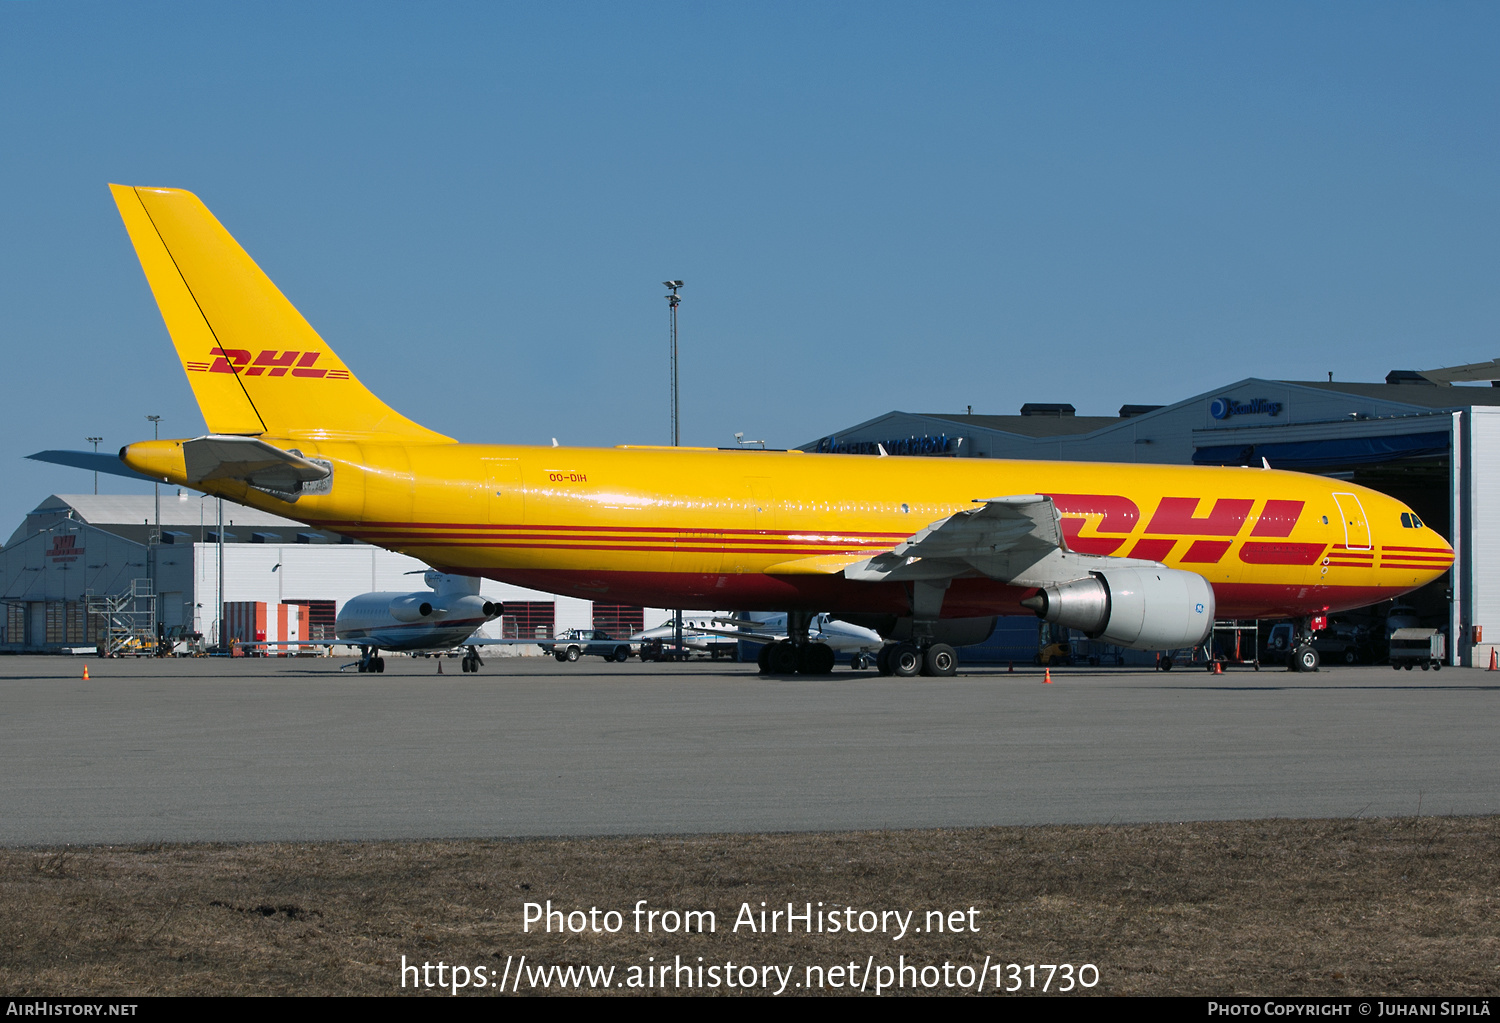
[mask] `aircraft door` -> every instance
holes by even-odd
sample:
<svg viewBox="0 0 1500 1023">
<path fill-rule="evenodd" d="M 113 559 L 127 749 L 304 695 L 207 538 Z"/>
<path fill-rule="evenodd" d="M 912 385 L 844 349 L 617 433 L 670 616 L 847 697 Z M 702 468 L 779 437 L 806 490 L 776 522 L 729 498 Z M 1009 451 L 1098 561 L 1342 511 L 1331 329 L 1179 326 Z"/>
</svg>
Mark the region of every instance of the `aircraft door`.
<svg viewBox="0 0 1500 1023">
<path fill-rule="evenodd" d="M 1347 548 L 1351 550 L 1371 550 L 1371 536 L 1367 518 L 1358 496 L 1351 493 L 1333 493 L 1333 497 L 1340 509 L 1343 521 Z"/>
<path fill-rule="evenodd" d="M 493 525 L 517 525 L 524 521 L 524 495 L 518 458 L 482 458 L 486 481 L 488 516 L 487 521 Z"/>
<path fill-rule="evenodd" d="M 747 495 L 755 529 L 770 529 L 774 527 L 775 520 L 772 481 L 769 477 L 746 477 Z"/>
<path fill-rule="evenodd" d="M 749 528 L 757 530 L 771 530 L 775 524 L 775 515 L 772 480 L 768 477 L 745 477 L 745 498 L 747 514 L 742 521 L 749 523 Z M 764 555 L 748 554 L 738 551 L 742 544 L 731 544 L 726 552 L 724 571 L 739 574 L 758 571 L 760 566 L 766 563 Z"/>
</svg>

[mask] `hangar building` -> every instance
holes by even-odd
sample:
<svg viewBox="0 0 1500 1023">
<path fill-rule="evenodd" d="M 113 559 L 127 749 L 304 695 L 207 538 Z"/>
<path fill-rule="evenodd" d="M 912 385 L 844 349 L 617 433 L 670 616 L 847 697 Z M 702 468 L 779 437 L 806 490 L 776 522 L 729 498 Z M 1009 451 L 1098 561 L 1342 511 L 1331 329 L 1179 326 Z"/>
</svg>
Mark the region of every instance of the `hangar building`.
<svg viewBox="0 0 1500 1023">
<path fill-rule="evenodd" d="M 424 587 L 419 575 L 428 567 L 418 560 L 225 500 L 223 541 L 219 544 L 216 501 L 181 491 L 161 497 L 159 543 L 156 536 L 156 503 L 152 495 L 52 495 L 31 511 L 0 551 L 0 652 L 44 652 L 96 646 L 103 638 L 111 615 L 154 637 L 158 621 L 169 637 L 218 636 L 220 558 L 223 564 L 224 601 L 306 604 L 310 639 L 332 638 L 334 617 L 348 599 L 372 590 L 411 591 Z M 617 634 L 666 619 L 669 611 L 590 602 L 485 580 L 480 592 L 505 606 L 505 618 L 488 626 L 490 635 L 549 636 L 571 627 L 598 627 Z"/>
<path fill-rule="evenodd" d="M 1305 382 L 1247 378 L 1166 406 L 1124 405 L 1114 417 L 1082 417 L 1068 404 L 1026 404 L 1017 415 L 890 412 L 802 445 L 806 451 L 866 453 L 921 454 L 938 456 L 1213 465 L 1269 465 L 1350 481 L 1399 498 L 1454 546 L 1457 561 L 1448 576 L 1410 597 L 1424 624 L 1460 638 L 1449 646 L 1455 663 L 1488 665 L 1493 642 L 1500 638 L 1500 456 L 1500 362 L 1440 370 L 1391 372 L 1384 383 Z M 1455 381 L 1477 381 L 1494 386 L 1455 386 Z"/>
</svg>

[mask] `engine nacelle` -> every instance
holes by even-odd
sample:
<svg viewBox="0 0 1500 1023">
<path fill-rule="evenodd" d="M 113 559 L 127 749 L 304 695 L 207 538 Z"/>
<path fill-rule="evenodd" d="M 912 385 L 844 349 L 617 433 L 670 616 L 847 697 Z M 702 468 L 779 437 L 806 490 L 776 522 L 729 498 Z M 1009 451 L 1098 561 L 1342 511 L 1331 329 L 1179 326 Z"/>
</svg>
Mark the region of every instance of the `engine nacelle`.
<svg viewBox="0 0 1500 1023">
<path fill-rule="evenodd" d="M 1196 646 L 1207 640 L 1216 614 L 1213 588 L 1203 576 L 1182 570 L 1121 567 L 1094 572 L 1085 578 L 1045 588 L 1023 602 L 1046 621 L 1081 630 L 1091 638 L 1138 650 L 1165 650 Z"/>
<path fill-rule="evenodd" d="M 417 593 L 393 600 L 390 605 L 390 614 L 396 620 L 405 623 L 414 623 L 430 620 L 436 615 L 440 615 L 442 610 Z"/>
</svg>

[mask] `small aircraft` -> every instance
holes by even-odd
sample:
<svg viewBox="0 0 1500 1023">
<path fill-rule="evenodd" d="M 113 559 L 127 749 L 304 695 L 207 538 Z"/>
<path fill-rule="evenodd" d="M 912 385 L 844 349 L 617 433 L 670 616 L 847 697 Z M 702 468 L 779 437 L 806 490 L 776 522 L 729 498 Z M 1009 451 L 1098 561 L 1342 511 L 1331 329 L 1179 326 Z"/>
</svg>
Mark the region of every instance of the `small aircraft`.
<svg viewBox="0 0 1500 1023">
<path fill-rule="evenodd" d="M 714 619 L 714 625 L 722 630 L 715 634 L 763 645 L 757 660 L 762 672 L 782 674 L 796 671 L 797 650 L 792 644 L 787 613 L 769 615 L 741 616 Z M 837 619 L 826 612 L 812 615 L 808 625 L 808 643 L 821 645 L 828 653 L 815 652 L 811 655 L 828 664 L 829 670 L 838 654 L 850 654 L 853 671 L 876 666 L 886 643 L 877 631 Z"/>
<path fill-rule="evenodd" d="M 438 651 L 467 646 L 461 665 L 463 672 L 477 672 L 483 663 L 478 654 L 477 646 L 531 642 L 474 636 L 478 629 L 501 614 L 501 607 L 479 595 L 480 580 L 475 577 L 444 574 L 430 569 L 422 574 L 428 590 L 405 593 L 378 591 L 361 594 L 347 601 L 336 617 L 334 645 L 359 646 L 362 650 L 357 671 L 381 673 L 385 668 L 381 650 L 401 652 Z"/>
<path fill-rule="evenodd" d="M 714 661 L 726 656 L 733 658 L 737 650 L 737 643 L 734 638 L 726 638 L 723 627 L 719 625 L 720 619 L 712 617 L 684 617 L 681 622 L 681 646 L 686 655 L 708 654 Z M 628 641 L 637 647 L 643 660 L 660 660 L 671 659 L 677 642 L 678 627 L 675 618 L 663 622 L 660 626 L 631 634 Z"/>
</svg>

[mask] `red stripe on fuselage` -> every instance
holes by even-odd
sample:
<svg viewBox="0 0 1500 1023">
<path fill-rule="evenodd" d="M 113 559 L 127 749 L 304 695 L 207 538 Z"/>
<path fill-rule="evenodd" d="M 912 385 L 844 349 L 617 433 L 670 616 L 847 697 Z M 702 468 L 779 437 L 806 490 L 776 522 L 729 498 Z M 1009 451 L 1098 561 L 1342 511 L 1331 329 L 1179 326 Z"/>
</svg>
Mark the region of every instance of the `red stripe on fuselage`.
<svg viewBox="0 0 1500 1023">
<path fill-rule="evenodd" d="M 840 575 L 691 574 L 662 572 L 613 572 L 542 569 L 484 570 L 485 576 L 518 585 L 593 600 L 652 607 L 707 606 L 770 611 L 803 610 L 905 616 L 911 614 L 908 584 L 851 582 Z M 1218 618 L 1292 617 L 1316 610 L 1338 611 L 1362 607 L 1406 593 L 1411 587 L 1215 583 Z M 946 593 L 941 615 L 945 618 L 1032 614 L 1018 602 L 1036 591 L 984 579 L 954 579 Z"/>
</svg>

